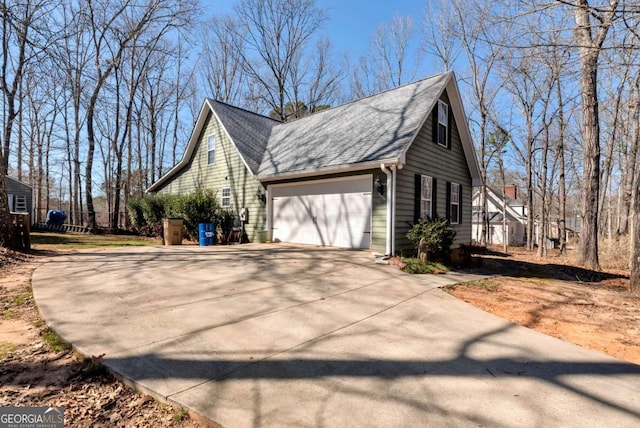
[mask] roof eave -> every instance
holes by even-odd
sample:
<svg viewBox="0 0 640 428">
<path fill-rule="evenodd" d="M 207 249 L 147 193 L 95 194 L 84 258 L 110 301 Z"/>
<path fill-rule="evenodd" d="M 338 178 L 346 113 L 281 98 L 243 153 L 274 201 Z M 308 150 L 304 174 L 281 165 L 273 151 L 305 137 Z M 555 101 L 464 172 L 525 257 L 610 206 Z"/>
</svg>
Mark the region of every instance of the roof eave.
<svg viewBox="0 0 640 428">
<path fill-rule="evenodd" d="M 353 164 L 325 167 L 310 169 L 299 171 L 265 175 L 258 175 L 257 178 L 260 182 L 267 182 L 284 180 L 288 179 L 305 178 L 324 176 L 328 175 L 362 171 L 380 168 L 381 164 L 391 165 L 394 164 L 402 164 L 401 159 L 395 158 L 390 158 L 386 159 L 383 159 Z"/>
<path fill-rule="evenodd" d="M 199 137 L 206 122 L 206 119 L 209 111 L 213 111 L 212 107 L 206 98 L 201 108 L 197 119 L 185 151 L 181 160 L 165 174 L 145 190 L 146 193 L 151 193 L 156 191 L 173 176 L 188 164 L 192 156 Z"/>
</svg>

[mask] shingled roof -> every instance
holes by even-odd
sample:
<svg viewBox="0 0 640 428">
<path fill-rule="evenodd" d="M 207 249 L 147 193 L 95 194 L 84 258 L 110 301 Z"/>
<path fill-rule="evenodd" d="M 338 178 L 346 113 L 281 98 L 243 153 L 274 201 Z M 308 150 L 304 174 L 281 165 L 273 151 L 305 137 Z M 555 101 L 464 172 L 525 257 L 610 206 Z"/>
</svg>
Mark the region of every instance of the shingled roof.
<svg viewBox="0 0 640 428">
<path fill-rule="evenodd" d="M 212 99 L 208 99 L 209 104 L 219 118 L 226 131 L 240 153 L 251 172 L 256 176 L 264 153 L 273 127 L 281 123 L 280 121 L 220 102 Z"/>
<path fill-rule="evenodd" d="M 466 120 L 453 73 L 447 72 L 313 114 L 307 117 L 285 123 L 211 99 L 205 101 L 183 158 L 177 165 L 150 187 L 147 191 L 154 191 L 189 163 L 201 132 L 210 111 L 217 116 L 247 167 L 256 178 L 265 181 L 300 175 L 310 175 L 370 168 L 381 162 L 387 163 L 404 162 L 404 156 L 441 95 L 447 88 L 451 103 L 451 112 L 458 122 Z M 479 171 L 467 126 L 459 126 L 464 150 L 474 183 L 479 180 Z"/>
<path fill-rule="evenodd" d="M 319 170 L 346 167 L 368 162 L 399 159 L 412 141 L 445 88 L 450 77 L 450 73 L 444 73 L 311 115 L 307 117 L 275 126 L 272 131 L 258 173 L 259 178 L 312 170 Z"/>
</svg>

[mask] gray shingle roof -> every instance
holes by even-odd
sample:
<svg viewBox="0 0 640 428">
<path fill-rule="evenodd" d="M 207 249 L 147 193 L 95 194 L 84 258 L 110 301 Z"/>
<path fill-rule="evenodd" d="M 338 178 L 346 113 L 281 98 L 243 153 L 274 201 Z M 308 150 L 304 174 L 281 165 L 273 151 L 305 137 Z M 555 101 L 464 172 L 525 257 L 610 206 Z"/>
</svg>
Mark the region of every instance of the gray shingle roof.
<svg viewBox="0 0 640 428">
<path fill-rule="evenodd" d="M 381 161 L 388 162 L 400 162 L 439 97 L 453 78 L 453 73 L 447 72 L 317 113 L 293 122 L 283 123 L 261 115 L 211 99 L 205 101 L 181 161 L 162 177 L 148 188 L 148 192 L 156 191 L 180 171 L 188 167 L 210 109 L 216 114 L 235 145 L 240 155 L 253 175 L 262 180 L 300 174 L 308 175 L 328 173 L 349 168 L 364 168 Z M 480 176 L 468 129 L 463 126 L 459 128 L 468 166 L 474 178 L 474 185 L 480 185 Z M 450 105 L 454 117 L 466 120 L 454 79 L 452 95 L 458 100 Z"/>
<path fill-rule="evenodd" d="M 273 127 L 281 122 L 262 115 L 258 114 L 211 99 L 207 99 L 215 112 L 251 171 L 255 175 L 257 172 L 269 139 Z"/>
<path fill-rule="evenodd" d="M 402 155 L 411 142 L 445 87 L 450 77 L 450 73 L 444 73 L 340 106 L 291 122 L 278 125 L 273 128 L 263 157 L 258 170 L 258 176 L 265 177 L 281 174 L 309 171 L 321 168 L 342 167 L 365 162 L 396 158 Z"/>
</svg>

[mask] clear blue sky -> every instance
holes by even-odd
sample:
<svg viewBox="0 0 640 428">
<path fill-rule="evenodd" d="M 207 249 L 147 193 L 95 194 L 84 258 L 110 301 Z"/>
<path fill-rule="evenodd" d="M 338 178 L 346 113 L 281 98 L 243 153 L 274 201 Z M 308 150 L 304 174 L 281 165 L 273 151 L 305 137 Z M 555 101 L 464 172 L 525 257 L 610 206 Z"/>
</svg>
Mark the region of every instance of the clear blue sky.
<svg viewBox="0 0 640 428">
<path fill-rule="evenodd" d="M 352 52 L 355 57 L 362 54 L 368 49 L 370 37 L 380 24 L 388 24 L 395 15 L 408 15 L 414 20 L 414 30 L 418 27 L 425 9 L 426 2 L 415 0 L 396 0 L 378 1 L 356 0 L 318 0 L 318 4 L 326 10 L 329 18 L 325 26 L 326 32 L 330 37 L 338 50 Z"/>
</svg>

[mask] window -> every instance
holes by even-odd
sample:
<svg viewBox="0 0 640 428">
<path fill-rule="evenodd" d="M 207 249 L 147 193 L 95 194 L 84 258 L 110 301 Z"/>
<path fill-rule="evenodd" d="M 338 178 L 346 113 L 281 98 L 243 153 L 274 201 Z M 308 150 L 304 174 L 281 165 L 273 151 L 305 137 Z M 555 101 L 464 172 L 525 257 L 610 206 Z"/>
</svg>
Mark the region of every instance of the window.
<svg viewBox="0 0 640 428">
<path fill-rule="evenodd" d="M 448 147 L 447 135 L 448 131 L 448 105 L 442 101 L 438 101 L 438 121 L 437 140 L 438 144 L 444 147 Z"/>
<path fill-rule="evenodd" d="M 208 159 L 208 165 L 216 164 L 215 163 L 216 146 L 215 135 L 211 135 L 207 137 L 207 143 L 208 153 L 207 151 Z"/>
<path fill-rule="evenodd" d="M 231 206 L 231 190 L 228 186 L 227 188 L 222 188 L 222 192 L 221 205 L 224 208 L 230 208 Z"/>
<path fill-rule="evenodd" d="M 455 183 L 450 183 L 450 220 L 451 224 L 459 224 L 460 207 L 459 198 L 460 194 L 459 193 L 459 184 Z"/>
<path fill-rule="evenodd" d="M 421 195 L 420 218 L 432 218 L 432 203 L 433 199 L 432 188 L 432 177 L 423 175 L 421 177 Z"/>
</svg>

